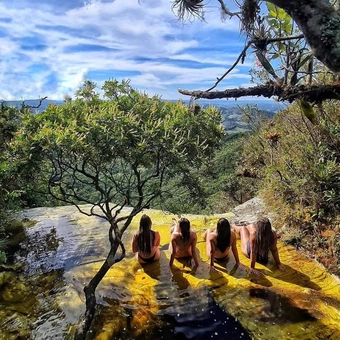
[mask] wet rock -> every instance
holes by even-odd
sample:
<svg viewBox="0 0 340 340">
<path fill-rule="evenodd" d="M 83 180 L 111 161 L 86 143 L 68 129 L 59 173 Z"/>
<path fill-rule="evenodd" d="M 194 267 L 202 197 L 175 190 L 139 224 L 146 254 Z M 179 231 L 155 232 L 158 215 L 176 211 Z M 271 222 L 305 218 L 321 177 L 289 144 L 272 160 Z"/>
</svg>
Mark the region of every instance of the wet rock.
<svg viewBox="0 0 340 340">
<path fill-rule="evenodd" d="M 17 250 L 18 250 L 19 246 L 26 238 L 25 228 L 23 222 L 22 222 L 18 220 L 13 220 L 10 224 L 5 227 L 6 240 L 7 252 L 8 254 L 12 254 Z"/>
<path fill-rule="evenodd" d="M 14 313 L 10 311 L 4 310 L 0 312 L 0 319 L 2 320 L 1 325 L 1 332 L 4 337 L 2 338 L 8 340 L 14 339 L 17 340 L 29 339 L 31 331 L 32 326 L 32 322 L 26 316 L 16 312 Z"/>
<path fill-rule="evenodd" d="M 15 282 L 15 283 L 4 286 L 0 294 L 0 300 L 3 300 L 7 302 L 14 303 L 19 303 L 23 301 L 31 294 L 30 289 L 24 282 Z"/>
<path fill-rule="evenodd" d="M 15 276 L 16 275 L 12 272 L 0 272 L 0 288 L 7 284 L 9 282 L 13 280 Z"/>
</svg>

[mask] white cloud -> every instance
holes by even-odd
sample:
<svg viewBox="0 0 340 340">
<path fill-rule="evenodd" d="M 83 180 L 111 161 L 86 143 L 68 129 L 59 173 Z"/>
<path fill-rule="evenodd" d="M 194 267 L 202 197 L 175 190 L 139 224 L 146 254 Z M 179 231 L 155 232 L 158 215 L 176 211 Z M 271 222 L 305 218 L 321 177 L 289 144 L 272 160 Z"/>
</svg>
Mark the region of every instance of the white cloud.
<svg viewBox="0 0 340 340">
<path fill-rule="evenodd" d="M 0 13 L 8 19 L 2 22 L 2 29 L 6 34 L 0 37 L 0 52 L 2 72 L 0 76 L 0 99 L 26 99 L 47 96 L 52 99 L 61 99 L 65 93 L 73 94 L 83 80 L 98 70 L 103 76 L 91 80 L 101 83 L 104 77 L 131 78 L 133 86 L 152 94 L 160 93 L 164 98 L 178 98 L 177 88 L 183 86 L 200 89 L 211 86 L 232 64 L 242 49 L 244 44 L 238 33 L 239 23 L 234 19 L 222 23 L 216 8 L 212 8 L 206 15 L 206 22 L 196 21 L 191 24 L 183 24 L 177 20 L 171 9 L 171 0 L 142 0 L 140 6 L 137 0 L 117 0 L 110 2 L 102 2 L 98 0 L 85 0 L 82 7 L 65 9 L 52 0 L 40 1 L 38 6 L 31 1 L 15 3 L 0 3 Z M 248 69 L 251 63 L 247 62 L 231 73 L 225 83 L 225 87 L 233 84 L 237 85 L 249 80 Z"/>
</svg>

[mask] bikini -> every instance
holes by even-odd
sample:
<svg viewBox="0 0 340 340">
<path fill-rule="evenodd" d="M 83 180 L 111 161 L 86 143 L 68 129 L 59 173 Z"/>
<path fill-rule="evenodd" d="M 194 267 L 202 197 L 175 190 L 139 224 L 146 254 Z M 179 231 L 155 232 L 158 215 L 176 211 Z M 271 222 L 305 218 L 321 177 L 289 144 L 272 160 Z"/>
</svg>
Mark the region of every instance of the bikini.
<svg viewBox="0 0 340 340">
<path fill-rule="evenodd" d="M 139 259 L 140 259 L 145 262 L 148 263 L 152 263 L 154 261 L 156 254 L 156 252 L 153 254 L 154 255 L 148 258 L 144 258 L 138 254 Z"/>
<path fill-rule="evenodd" d="M 225 261 L 229 259 L 229 254 L 225 255 L 225 256 L 220 258 L 214 257 L 214 261 L 217 262 L 221 262 Z M 215 241 L 214 244 L 216 248 L 217 249 L 218 249 L 216 243 L 215 245 Z M 229 245 L 227 248 L 228 248 L 231 246 Z"/>
<path fill-rule="evenodd" d="M 217 262 L 221 262 L 225 261 L 229 259 L 229 255 L 227 255 L 221 258 L 216 258 L 215 256 L 214 261 Z"/>
</svg>

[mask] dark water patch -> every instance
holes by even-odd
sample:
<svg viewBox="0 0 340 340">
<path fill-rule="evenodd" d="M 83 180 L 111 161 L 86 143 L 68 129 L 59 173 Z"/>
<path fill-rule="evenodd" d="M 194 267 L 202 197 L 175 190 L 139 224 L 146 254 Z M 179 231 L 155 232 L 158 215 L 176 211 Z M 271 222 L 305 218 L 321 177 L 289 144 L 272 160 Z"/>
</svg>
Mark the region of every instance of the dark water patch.
<svg viewBox="0 0 340 340">
<path fill-rule="evenodd" d="M 173 335 L 178 336 L 184 339 L 195 339 L 199 340 L 210 339 L 252 339 L 247 332 L 239 322 L 235 318 L 223 311 L 217 303 L 210 297 L 208 297 L 208 303 L 207 307 L 193 313 L 179 314 L 170 313 L 163 316 L 163 320 L 166 321 L 173 330 Z M 163 336 L 159 339 L 170 339 L 170 337 Z M 159 333 L 163 332 L 160 328 Z"/>
<path fill-rule="evenodd" d="M 249 292 L 250 296 L 262 299 L 268 301 L 268 305 L 263 308 L 260 316 L 257 318 L 262 321 L 275 322 L 276 324 L 295 323 L 303 322 L 308 321 L 314 321 L 317 319 L 307 311 L 309 310 L 300 308 L 296 306 L 292 303 L 290 299 L 277 293 L 267 289 L 257 288 L 251 288 Z"/>
<path fill-rule="evenodd" d="M 157 317 L 157 322 L 151 325 L 141 333 L 137 335 L 131 333 L 128 326 L 110 339 L 122 339 L 151 340 L 155 339 L 164 340 L 182 340 L 193 339 L 197 340 L 216 339 L 220 339 L 237 340 L 235 339 L 251 340 L 250 335 L 235 318 L 223 311 L 213 299 L 209 297 L 207 306 L 199 311 L 183 313 L 169 312 L 164 312 L 164 314 Z"/>
</svg>

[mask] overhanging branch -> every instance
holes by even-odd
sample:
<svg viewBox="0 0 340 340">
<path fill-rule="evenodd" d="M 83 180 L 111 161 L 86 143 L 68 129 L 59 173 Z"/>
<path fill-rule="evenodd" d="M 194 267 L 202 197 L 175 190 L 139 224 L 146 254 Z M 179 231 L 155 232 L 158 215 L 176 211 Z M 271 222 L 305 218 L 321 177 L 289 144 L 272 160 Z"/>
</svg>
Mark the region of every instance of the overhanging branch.
<svg viewBox="0 0 340 340">
<path fill-rule="evenodd" d="M 277 97 L 278 101 L 285 101 L 292 102 L 298 98 L 309 102 L 318 103 L 328 99 L 333 99 L 340 100 L 340 85 L 331 85 L 319 86 L 315 85 L 311 86 L 302 85 L 294 86 L 278 86 L 273 83 L 268 83 L 266 84 L 248 88 L 239 88 L 229 89 L 222 91 L 199 91 L 201 90 L 191 91 L 179 89 L 179 93 L 190 96 L 196 99 L 220 99 L 239 98 L 247 96 L 261 96 L 266 98 Z"/>
<path fill-rule="evenodd" d="M 205 91 L 210 91 L 215 88 L 239 63 L 241 61 L 242 65 L 243 63 L 248 49 L 251 45 L 255 45 L 255 46 L 259 44 L 266 46 L 271 43 L 275 42 L 284 41 L 294 40 L 303 38 L 303 35 L 293 35 L 295 36 L 290 36 L 271 38 L 257 39 L 253 39 L 247 42 L 247 43 L 232 66 L 220 77 L 217 78 L 217 80 L 214 85 L 207 90 Z"/>
<path fill-rule="evenodd" d="M 225 4 L 223 0 L 218 0 L 218 1 L 220 4 L 222 13 L 225 15 L 229 16 L 230 18 L 234 16 L 236 16 L 240 19 L 241 19 L 240 16 L 242 14 L 241 10 L 240 12 L 233 12 L 229 11 Z"/>
</svg>

